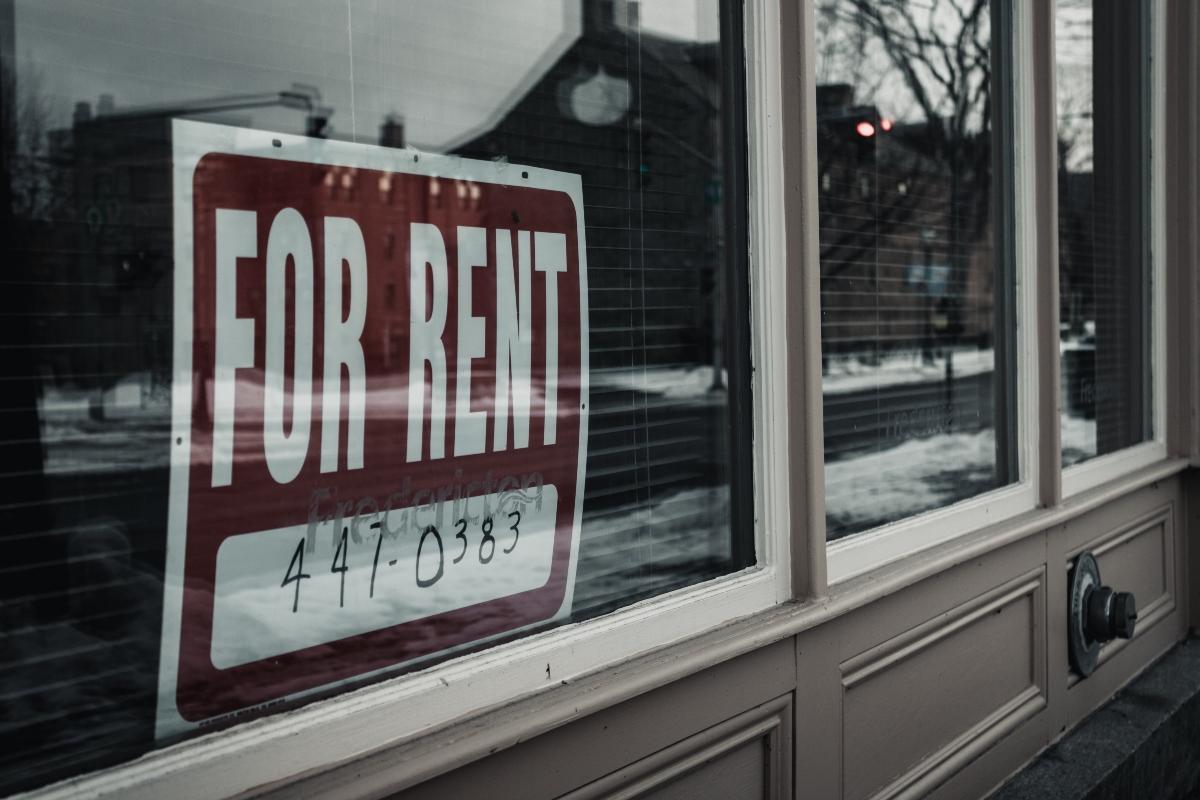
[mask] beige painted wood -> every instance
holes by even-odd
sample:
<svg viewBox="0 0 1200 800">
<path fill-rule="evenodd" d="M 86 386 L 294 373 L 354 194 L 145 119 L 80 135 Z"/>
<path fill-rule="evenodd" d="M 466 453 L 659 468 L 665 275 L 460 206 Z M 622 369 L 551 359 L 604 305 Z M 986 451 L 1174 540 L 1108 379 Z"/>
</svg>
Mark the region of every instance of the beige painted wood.
<svg viewBox="0 0 1200 800">
<path fill-rule="evenodd" d="M 728 798 L 752 798 L 780 797 L 779 793 L 770 789 L 764 778 L 763 761 L 765 757 L 761 740 L 743 745 L 737 750 L 716 761 L 707 762 L 692 772 L 686 773 L 672 782 L 664 784 L 645 794 L 638 796 L 657 800 L 724 800 Z"/>
<path fill-rule="evenodd" d="M 1135 593 L 1138 602 L 1139 626 L 1145 632 L 1174 609 L 1177 601 L 1175 574 L 1173 570 L 1175 534 L 1173 505 L 1164 505 L 1149 512 L 1111 533 L 1102 541 L 1092 543 L 1091 548 L 1097 559 L 1105 584 Z M 1116 640 L 1102 650 L 1101 662 L 1123 645 L 1125 640 Z"/>
<path fill-rule="evenodd" d="M 1021 752 L 1031 756 L 1044 740 L 1045 722 L 1031 741 L 1028 734 L 1045 715 L 1041 688 L 1045 683 L 1043 538 L 1030 536 L 982 557 L 970 559 L 920 583 L 905 588 L 834 622 L 797 636 L 797 761 L 798 789 L 816 797 L 923 796 L 987 752 L 994 741 L 1022 740 Z M 1023 630 L 1024 652 L 1033 659 L 1009 660 L 991 647 L 1011 648 L 1014 629 Z M 994 685 L 1004 697 L 988 695 Z"/>
<path fill-rule="evenodd" d="M 564 800 L 632 800 L 636 798 L 714 798 L 784 798 L 792 795 L 791 735 L 793 711 L 791 694 L 760 706 L 623 768 L 566 795 Z"/>
<path fill-rule="evenodd" d="M 933 737 L 898 720 L 891 735 L 917 744 L 901 770 L 909 772 L 933 756 L 938 760 L 907 786 L 948 798 L 974 795 L 948 793 L 944 787 L 992 787 L 1068 726 L 1074 724 L 1183 633 L 1183 605 L 1102 666 L 1102 682 L 1083 681 L 1068 699 L 1065 641 L 1066 567 L 1069 548 L 1086 543 L 1111 544 L 1140 524 L 1148 531 L 1114 547 L 1132 547 L 1133 559 L 1162 563 L 1145 542 L 1166 541 L 1143 523 L 1169 506 L 1172 542 L 1182 515 L 1183 480 L 1165 466 L 1133 478 L 1124 489 L 1104 486 L 1075 498 L 1058 510 L 1033 512 L 1032 518 L 1050 521 L 1050 526 L 1014 535 L 1011 529 L 997 529 L 992 547 L 974 537 L 940 554 L 939 568 L 915 574 L 900 567 L 819 603 L 782 608 L 698 640 L 692 648 L 675 647 L 534 700 L 498 710 L 408 745 L 370 755 L 327 773 L 277 788 L 276 796 L 382 797 L 413 786 L 412 775 L 429 775 L 432 762 L 447 774 L 416 787 L 404 797 L 466 796 L 484 786 L 490 797 L 554 797 L 608 776 L 768 701 L 795 692 L 794 758 L 797 796 L 843 797 L 843 760 L 855 744 L 846 731 L 875 705 L 894 718 L 905 716 L 883 705 L 888 697 L 847 710 L 843 684 L 846 665 L 962 621 L 999 587 L 1044 570 L 1044 612 L 1036 645 L 1045 648 L 1039 680 L 1049 705 L 996 738 L 995 709 L 966 705 L 973 713 L 957 716 L 961 690 L 932 696 L 933 711 L 944 710 L 956 722 Z M 946 645 L 936 663 L 969 664 L 1007 680 L 1014 674 L 1005 654 L 980 660 L 980 638 L 967 636 L 974 644 Z M 906 691 L 922 693 L 943 678 L 918 675 Z M 1174 581 L 1179 592 L 1190 586 L 1175 546 Z M 878 793 L 896 782 L 893 768 L 869 789 Z M 491 757 L 467 756 L 493 741 Z M 1014 637 L 1005 627 L 1000 640 Z"/>
<path fill-rule="evenodd" d="M 1060 311 L 1057 181 L 1056 74 L 1054 25 L 1055 21 L 1055 4 L 1051 2 L 1032 2 L 1028 7 L 1032 17 L 1031 80 L 1024 81 L 1020 88 L 1030 93 L 1032 108 L 1035 172 L 1034 194 L 1037 211 L 1037 253 L 1036 280 L 1038 303 L 1036 322 L 1039 399 L 1038 414 L 1039 501 L 1045 507 L 1057 506 L 1063 498 L 1061 467 L 1061 367 L 1059 323 Z"/>
<path fill-rule="evenodd" d="M 699 787 L 763 796 L 829 797 L 906 797 L 965 798 L 982 796 L 1054 738 L 1079 720 L 1184 634 L 1185 604 L 1162 600 L 1191 586 L 1180 559 L 1185 479 L 1171 476 L 1122 495 L 1103 490 L 1073 500 L 1055 525 L 965 559 L 816 625 L 774 640 L 760 627 L 762 642 L 744 655 L 694 671 L 690 676 L 550 729 L 531 725 L 532 737 L 396 795 L 405 798 L 486 796 L 492 798 L 583 796 L 696 796 Z M 1069 557 L 1083 547 L 1097 549 L 1107 579 L 1129 583 L 1158 607 L 1157 618 L 1129 644 L 1113 649 L 1092 679 L 1070 682 L 1065 652 L 1066 572 Z M 382 797 L 397 792 L 414 751 L 396 750 L 278 790 L 276 796 Z M 439 738 L 451 750 L 476 733 L 461 727 Z"/>
<path fill-rule="evenodd" d="M 990 552 L 949 564 L 946 568 L 916 583 L 908 585 L 882 596 L 829 624 L 836 626 L 839 646 L 839 664 L 884 642 L 903 632 L 954 613 L 959 608 L 998 586 L 1027 573 L 1044 563 L 1044 544 L 1042 534 L 1038 532 Z"/>
<path fill-rule="evenodd" d="M 1121 591 L 1126 585 L 1138 591 L 1139 617 L 1134 639 L 1105 645 L 1096 671 L 1087 680 L 1079 680 L 1069 673 L 1064 643 L 1057 664 L 1052 660 L 1052 673 L 1057 675 L 1064 690 L 1058 708 L 1059 732 L 1071 728 L 1187 633 L 1186 605 L 1178 595 L 1178 587 L 1185 585 L 1184 562 L 1178 557 L 1176 520 L 1183 511 L 1182 481 L 1171 481 L 1157 485 L 1068 523 L 1062 537 L 1068 545 L 1058 569 L 1064 576 L 1072 557 L 1086 548 L 1096 554 L 1104 582 Z"/>
<path fill-rule="evenodd" d="M 565 728 L 546 732 L 497 756 L 474 763 L 396 796 L 406 799 L 415 798 L 473 797 L 485 786 L 488 799 L 558 797 L 603 779 L 694 736 L 703 737 L 680 749 L 689 752 L 708 746 L 703 734 L 754 708 L 789 698 L 795 687 L 795 665 L 790 641 L 783 641 L 658 690 L 643 697 L 593 715 Z M 353 781 L 354 771 L 348 771 L 319 787 L 335 796 L 357 796 L 347 782 Z M 791 751 L 789 724 L 786 739 L 780 740 L 779 751 Z M 788 754 L 785 770 L 790 774 L 791 760 Z"/>
<path fill-rule="evenodd" d="M 781 2 L 780 30 L 782 63 L 784 158 L 788 252 L 787 265 L 790 316 L 788 377 L 792 403 L 789 413 L 794 518 L 792 552 L 793 595 L 798 598 L 822 597 L 827 591 L 823 412 L 821 372 L 820 255 L 819 240 L 815 51 L 812 3 Z"/>
<path fill-rule="evenodd" d="M 773 796 L 776 768 L 795 775 L 795 797 L 907 797 L 962 798 L 983 796 L 1042 748 L 1082 718 L 1184 634 L 1189 619 L 1185 593 L 1200 612 L 1200 549 L 1191 545 L 1200 524 L 1197 476 L 1173 477 L 1178 465 L 1148 467 L 1146 480 L 1124 481 L 1062 501 L 1059 455 L 1058 299 L 1053 4 L 1033 2 L 1032 61 L 1037 176 L 1040 422 L 1040 500 L 1047 510 L 969 537 L 940 551 L 856 581 L 825 597 L 819 380 L 798 383 L 789 412 L 794 517 L 793 586 L 796 596 L 819 598 L 805 608 L 768 614 L 753 635 L 764 638 L 762 648 L 551 730 L 412 789 L 404 797 L 472 796 L 483 790 L 490 797 L 611 796 Z M 811 47 L 812 4 L 784 2 L 780 21 L 785 70 L 785 129 L 795 132 L 785 148 L 788 214 L 788 270 L 798 278 L 789 289 L 797 314 L 789 376 L 811 375 L 820 358 L 814 149 L 796 144 L 815 141 Z M 1066 572 L 1070 559 L 1084 548 L 1096 550 L 1106 582 L 1138 592 L 1145 617 L 1135 640 L 1107 647 L 1095 676 L 1083 681 L 1071 677 L 1066 658 Z M 1171 361 L 1169 435 L 1174 454 L 1197 455 L 1196 371 L 1185 364 L 1199 334 L 1196 279 L 1181 272 L 1197 245 L 1196 225 L 1170 239 L 1173 309 Z M 1172 0 L 1174 64 L 1189 60 L 1194 76 L 1199 12 Z M 1168 207 L 1195 212 L 1196 170 L 1174 181 Z M 1175 137 L 1171 147 L 1195 164 L 1196 141 Z M 787 706 L 795 729 L 756 712 Z M 350 768 L 314 789 L 354 785 Z M 1171 91 L 1195 94 L 1195 80 Z"/>
<path fill-rule="evenodd" d="M 1184 634 L 1184 607 L 1171 599 L 1187 581 L 1179 555 L 1177 521 L 1183 510 L 1182 480 L 1168 479 L 1112 500 L 1040 533 L 962 564 L 797 637 L 798 711 L 797 744 L 798 775 L 815 770 L 796 786 L 810 786 L 818 797 L 982 797 L 1054 738 L 1079 721 Z M 1112 578 L 1146 595 L 1148 622 L 1133 641 L 1108 648 L 1104 663 L 1091 680 L 1071 682 L 1066 657 L 1066 572 L 1068 558 L 1084 546 L 1095 547 Z M 1045 599 L 1021 637 L 1013 615 L 1003 624 L 975 613 L 1032 573 L 1042 576 L 1035 595 Z M 1026 663 L 1030 645 L 1042 650 L 1029 685 L 1039 687 L 1037 696 L 1023 696 L 1018 665 Z M 840 649 L 841 702 L 831 702 L 830 659 L 827 648 Z M 860 688 L 874 683 L 879 690 L 868 695 Z M 915 648 L 920 655 L 897 658 Z M 836 738 L 827 734 L 831 728 L 842 731 Z M 1013 713 L 1026 702 L 1025 713 Z M 1071 503 L 1087 503 L 1086 495 Z"/>
<path fill-rule="evenodd" d="M 1057 577 L 1065 603 L 1068 570 L 1072 559 L 1085 549 L 1097 552 L 1103 581 L 1120 591 L 1127 582 L 1139 585 L 1144 596 L 1137 596 L 1139 612 L 1147 617 L 1139 620 L 1134 640 L 1109 645 L 1102 653 L 1103 660 L 1093 675 L 1082 682 L 1070 672 L 1067 652 L 1065 612 L 1053 617 L 1062 634 L 1050 636 L 1050 684 L 1053 717 L 1050 735 L 1056 740 L 1130 679 L 1186 633 L 1186 612 L 1176 593 L 1185 580 L 1177 542 L 1179 534 L 1174 522 L 1184 510 L 1183 480 L 1162 481 L 1068 521 L 1051 541 L 1057 546 L 1048 549 L 1048 563 L 1058 565 L 1047 574 Z M 1160 590 L 1164 562 L 1170 591 L 1165 598 Z M 1118 565 L 1122 549 L 1130 558 Z"/>
<path fill-rule="evenodd" d="M 841 675 L 839 666 L 841 647 L 839 626 L 830 624 L 817 627 L 795 637 L 797 675 L 795 749 L 796 797 L 813 798 L 837 798 L 842 796 L 843 706 Z"/>
<path fill-rule="evenodd" d="M 962 765 L 1046 706 L 1041 621 L 1045 614 L 1044 570 L 1039 568 L 1004 584 L 943 615 L 842 664 L 844 717 L 843 796 L 855 800 L 866 798 L 922 797 L 939 781 L 943 767 Z M 905 731 L 920 732 L 919 736 L 901 734 Z"/>
<path fill-rule="evenodd" d="M 969 765 L 952 774 L 945 776 L 944 782 L 928 794 L 926 800 L 963 800 L 967 798 L 983 798 L 990 794 L 1017 770 L 1037 755 L 1047 740 L 1045 725 L 1030 722 L 1009 733 L 973 759 Z M 1042 714 L 1038 719 L 1045 720 L 1048 715 Z"/>
<path fill-rule="evenodd" d="M 1037 2 L 1032 36 L 1037 150 L 1039 333 L 1041 509 L 831 590 L 825 584 L 820 382 L 811 379 L 819 361 L 819 280 L 816 243 L 814 86 L 811 40 L 812 4 L 784 2 L 780 20 L 787 140 L 783 161 L 787 184 L 789 295 L 795 309 L 788 375 L 797 381 L 789 414 L 794 523 L 793 584 L 795 595 L 817 600 L 780 609 L 503 709 L 486 710 L 471 720 L 276 789 L 273 797 L 457 797 L 662 796 L 932 797 L 944 800 L 979 797 L 1081 719 L 1183 635 L 1190 618 L 1200 618 L 1200 478 L 1169 462 L 1062 503 L 1058 466 L 1057 236 L 1053 184 L 1055 174 L 1053 4 Z M 1172 123 L 1174 153 L 1194 166 L 1188 183 L 1176 175 L 1168 206 L 1190 218 L 1176 220 L 1168 271 L 1179 305 L 1173 314 L 1171 441 L 1175 452 L 1197 457 L 1197 381 L 1196 190 L 1196 47 L 1200 32 L 1195 4 L 1172 0 L 1172 70 L 1190 69 L 1188 82 L 1172 85 L 1173 97 L 1190 95 L 1190 139 Z M 1066 659 L 1066 570 L 1070 558 L 1085 547 L 1098 550 L 1105 579 L 1134 588 L 1148 613 L 1134 641 L 1108 648 L 1095 676 L 1072 681 Z"/>
</svg>

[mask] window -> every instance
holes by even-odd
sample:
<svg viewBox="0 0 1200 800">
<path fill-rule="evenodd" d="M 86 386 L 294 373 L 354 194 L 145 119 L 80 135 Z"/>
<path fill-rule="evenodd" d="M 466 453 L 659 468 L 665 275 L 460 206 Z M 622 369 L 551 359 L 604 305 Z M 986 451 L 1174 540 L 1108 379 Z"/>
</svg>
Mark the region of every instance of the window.
<svg viewBox="0 0 1200 800">
<path fill-rule="evenodd" d="M 1147 57 L 1161 32 L 1152 26 L 1152 3 L 1061 2 L 1051 8 L 1057 57 L 1057 246 L 1061 307 L 1050 310 L 1037 292 L 1041 191 L 1035 162 L 1045 117 L 1036 112 L 1035 84 L 1045 80 L 1029 48 L 1042 21 L 1024 6 L 969 0 L 862 2 L 821 0 L 814 5 L 824 431 L 828 574 L 836 582 L 1050 501 L 1058 486 L 1036 480 L 1053 454 L 1040 452 L 1039 427 L 1050 424 L 1036 368 L 1045 346 L 1033 331 L 1059 314 L 1061 377 L 1061 489 L 1067 496 L 1162 458 L 1163 371 L 1152 368 L 1156 344 L 1163 341 L 1157 235 L 1163 197 L 1151 146 L 1162 127 L 1161 65 Z"/>
<path fill-rule="evenodd" d="M 478 3 L 300 3 L 279 14 L 253 5 L 125 0 L 103 5 L 18 0 L 0 5 L 3 65 L 4 384 L 4 566 L 0 793 L 27 788 L 127 758 L 198 729 L 364 682 L 737 572 L 759 562 L 752 536 L 743 61 L 738 3 L 698 4 L 695 12 L 636 2 L 529 2 L 517 10 Z M 514 600 L 493 566 L 537 535 L 534 500 L 494 498 L 493 515 L 476 508 L 491 494 L 467 463 L 415 500 L 440 446 L 451 459 L 457 419 L 483 413 L 485 449 L 498 441 L 499 378 L 515 361 L 497 362 L 500 265 L 515 273 L 510 354 L 530 335 L 531 439 L 550 443 L 550 363 L 562 366 L 559 398 L 577 398 L 587 415 L 559 414 L 559 435 L 586 452 L 576 540 L 570 509 L 537 524 L 567 566 L 530 590 L 556 585 L 564 606 L 539 615 Z M 517 188 L 523 180 L 579 188 L 579 262 L 565 249 L 562 287 L 586 268 L 586 351 L 571 351 L 565 314 L 557 363 L 541 338 L 548 310 L 522 333 L 522 261 L 530 251 L 532 306 L 550 308 L 539 228 L 522 240 Z M 475 606 L 501 619 L 494 631 L 474 634 L 453 593 L 428 607 L 396 606 L 396 619 L 353 615 L 382 590 L 388 547 L 411 584 L 436 588 L 461 557 L 475 563 Z M 412 324 L 435 324 L 438 291 L 450 298 L 447 326 L 483 319 L 474 357 L 466 333 L 444 339 L 445 350 L 414 350 Z M 415 269 L 414 219 L 446 248 L 448 289 L 438 290 L 438 255 Z M 189 691 L 211 705 L 183 716 L 186 660 L 213 661 Z M 402 447 L 415 396 L 421 400 L 415 460 Z M 435 516 L 437 491 L 447 486 L 447 514 L 461 498 L 471 519 Z M 495 469 L 494 492 L 503 495 L 503 478 L 542 474 L 536 465 Z M 436 414 L 439 351 L 448 363 L 444 420 Z M 455 352 L 473 386 L 456 413 Z M 550 482 L 536 480 L 509 488 L 548 503 Z M 520 432 L 515 388 L 503 438 L 515 445 Z M 371 636 L 371 663 L 351 645 Z M 332 473 L 317 463 L 330 439 Z M 173 506 L 182 479 L 191 504 Z M 572 226 L 548 233 L 574 243 Z M 259 403 L 245 420 L 238 403 Z M 469 246 L 480 260 L 461 267 Z M 160 665 L 177 665 L 164 685 Z"/>
<path fill-rule="evenodd" d="M 815 11 L 821 273 L 822 357 L 825 434 L 827 537 L 832 541 L 982 494 L 1018 481 L 1015 336 L 1015 287 L 1003 213 L 1009 162 L 995 130 L 996 110 L 1008 100 L 995 64 L 1008 30 L 996 21 L 1003 10 L 983 0 L 858 2 L 854 0 L 818 0 Z"/>
<path fill-rule="evenodd" d="M 1 795 L 151 753 L 138 780 L 183 782 L 246 744 L 256 754 L 320 748 L 321 768 L 362 754 L 327 731 L 362 725 L 390 744 L 674 643 L 999 522 L 1060 515 L 1058 485 L 1037 473 L 1061 461 L 1063 495 L 1162 457 L 1162 306 L 1151 145 L 1163 128 L 1161 102 L 1151 102 L 1151 4 L 1059 0 L 1054 7 L 986 0 L 522 0 L 518 3 L 295 0 L 286 9 L 208 0 L 0 0 L 0 245 L 4 250 L 0 529 L 8 546 L 0 570 Z M 859 600 L 842 585 L 824 602 L 754 618 L 753 640 Z M 1057 221 L 1063 306 L 1038 298 L 1044 227 Z M 296 777 L 288 759 L 266 758 L 225 786 L 231 795 Z M 1033 52 L 1056 16 L 1058 115 L 1036 109 L 1050 50 Z M 1057 414 L 1039 368 L 1061 353 L 1062 447 L 1037 448 Z M 809 419 L 812 381 L 822 381 L 824 475 L 812 475 Z M 821 365 L 796 336 L 820 299 Z M 1036 178 L 1053 124 L 1059 145 L 1056 189 Z M 826 527 L 804 528 L 816 486 L 825 486 Z M 226 726 L 222 735 L 155 753 L 156 748 Z M 1059 220 L 1035 218 L 1057 196 Z M 815 141 L 797 132 L 815 112 Z"/>
<path fill-rule="evenodd" d="M 1150 2 L 1092 2 L 1085 0 L 1059 0 L 1056 5 L 1058 177 L 1058 220 L 1062 381 L 1062 463 L 1067 466 L 1144 442 L 1153 436 L 1151 348 L 1150 153 L 1150 73 L 1148 57 Z"/>
</svg>

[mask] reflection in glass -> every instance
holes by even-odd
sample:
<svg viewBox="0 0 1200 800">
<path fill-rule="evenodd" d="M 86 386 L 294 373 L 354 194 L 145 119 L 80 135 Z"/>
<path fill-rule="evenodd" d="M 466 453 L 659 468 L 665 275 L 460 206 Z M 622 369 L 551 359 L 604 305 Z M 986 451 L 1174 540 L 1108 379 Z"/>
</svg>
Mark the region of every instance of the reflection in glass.
<svg viewBox="0 0 1200 800">
<path fill-rule="evenodd" d="M 1016 375 L 1001 353 L 1013 329 L 1002 310 L 1010 283 L 995 244 L 996 190 L 993 113 L 998 102 L 992 55 L 1000 38 L 987 0 L 887 1 L 821 0 L 816 6 L 817 87 L 823 374 L 828 539 L 835 539 L 976 495 L 1016 479 L 1007 393 Z"/>
<path fill-rule="evenodd" d="M 1065 466 L 1136 444 L 1151 437 L 1149 276 L 1147 174 L 1149 160 L 1148 65 L 1142 43 L 1148 29 L 1150 3 L 1119 0 L 1057 0 L 1056 13 L 1059 257 L 1062 382 L 1062 459 Z"/>
<path fill-rule="evenodd" d="M 0 206 L 6 264 L 0 314 L 5 343 L 0 514 L 8 548 L 3 570 L 0 739 L 0 792 L 30 787 L 131 756 L 153 746 L 169 470 L 173 272 L 169 130 L 177 118 L 546 167 L 582 175 L 589 271 L 591 393 L 586 492 L 573 619 L 582 619 L 754 564 L 750 530 L 737 506 L 749 479 L 731 466 L 748 445 L 745 371 L 727 339 L 745 310 L 730 310 L 741 273 L 736 219 L 743 201 L 729 153 L 737 153 L 739 86 L 730 84 L 741 38 L 709 0 L 640 9 L 636 2 L 529 0 L 513 3 L 294 2 L 283 15 L 260 5 L 154 0 L 9 0 L 0 4 L 4 138 Z M 373 309 L 385 314 L 403 304 L 402 274 L 371 283 Z M 388 257 L 400 251 L 388 237 L 370 247 Z M 460 202 L 454 182 L 444 180 L 445 202 Z"/>
</svg>

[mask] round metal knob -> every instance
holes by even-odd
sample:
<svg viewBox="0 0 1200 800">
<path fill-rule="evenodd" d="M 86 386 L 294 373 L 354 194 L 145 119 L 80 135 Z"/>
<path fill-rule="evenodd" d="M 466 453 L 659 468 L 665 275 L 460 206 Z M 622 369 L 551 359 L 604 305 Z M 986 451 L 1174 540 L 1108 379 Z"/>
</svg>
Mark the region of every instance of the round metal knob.
<svg viewBox="0 0 1200 800">
<path fill-rule="evenodd" d="M 1117 592 L 1105 585 L 1088 592 L 1085 601 L 1086 606 L 1085 633 L 1088 639 L 1095 642 L 1104 643 L 1118 637 L 1128 639 L 1132 637 L 1137 616 L 1135 599 L 1130 592 Z"/>
<path fill-rule="evenodd" d="M 1133 594 L 1128 592 L 1117 592 L 1113 599 L 1113 632 L 1116 637 L 1129 640 L 1133 635 L 1137 618 L 1136 602 Z"/>
<path fill-rule="evenodd" d="M 1068 654 L 1072 668 L 1083 677 L 1090 675 L 1096 668 L 1101 645 L 1116 638 L 1132 639 L 1137 617 L 1135 596 L 1127 592 L 1118 592 L 1102 584 L 1097 562 L 1091 552 L 1083 552 L 1074 560 L 1069 577 L 1068 612 Z"/>
<path fill-rule="evenodd" d="M 1101 586 L 1088 591 L 1085 598 L 1085 609 L 1084 632 L 1089 641 L 1103 643 L 1113 639 L 1111 619 L 1112 613 L 1114 592 L 1111 588 Z"/>
</svg>

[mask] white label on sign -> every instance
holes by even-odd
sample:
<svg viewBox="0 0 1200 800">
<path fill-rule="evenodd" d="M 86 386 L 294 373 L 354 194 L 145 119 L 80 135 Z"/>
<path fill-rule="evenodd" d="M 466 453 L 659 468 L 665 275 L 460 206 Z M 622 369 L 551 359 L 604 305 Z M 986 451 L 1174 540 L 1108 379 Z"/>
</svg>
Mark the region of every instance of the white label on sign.
<svg viewBox="0 0 1200 800">
<path fill-rule="evenodd" d="M 211 657 L 216 668 L 224 669 L 448 611 L 502 598 L 544 586 L 551 573 L 558 494 L 553 484 L 523 492 L 491 493 L 431 507 L 411 507 L 316 524 L 292 526 L 230 537 L 221 544 L 217 559 Z"/>
</svg>

